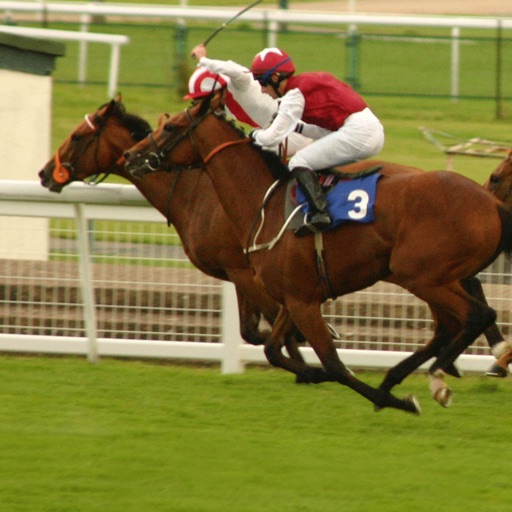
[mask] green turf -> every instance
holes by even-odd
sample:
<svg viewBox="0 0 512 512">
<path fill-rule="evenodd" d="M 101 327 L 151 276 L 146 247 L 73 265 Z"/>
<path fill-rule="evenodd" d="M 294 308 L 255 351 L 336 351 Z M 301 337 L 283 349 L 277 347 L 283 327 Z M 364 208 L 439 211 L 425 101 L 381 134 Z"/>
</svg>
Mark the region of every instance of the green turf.
<svg viewBox="0 0 512 512">
<path fill-rule="evenodd" d="M 106 359 L 94 366 L 80 358 L 0 357 L 1 392 L 0 409 L 0 502 L 4 511 L 15 512 L 154 512 L 297 511 L 398 512 L 442 510 L 446 512 L 494 512 L 510 510 L 509 477 L 510 463 L 503 444 L 512 434 L 507 404 L 511 391 L 510 379 L 497 381 L 477 376 L 449 380 L 455 391 L 452 409 L 443 409 L 430 399 L 425 375 L 412 375 L 397 391 L 397 396 L 413 391 L 424 406 L 420 417 L 389 409 L 376 414 L 368 402 L 336 383 L 299 387 L 285 371 L 253 368 L 240 375 L 222 375 L 217 367 L 192 367 Z M 375 386 L 382 377 L 381 373 L 363 373 L 360 377 Z"/>
</svg>

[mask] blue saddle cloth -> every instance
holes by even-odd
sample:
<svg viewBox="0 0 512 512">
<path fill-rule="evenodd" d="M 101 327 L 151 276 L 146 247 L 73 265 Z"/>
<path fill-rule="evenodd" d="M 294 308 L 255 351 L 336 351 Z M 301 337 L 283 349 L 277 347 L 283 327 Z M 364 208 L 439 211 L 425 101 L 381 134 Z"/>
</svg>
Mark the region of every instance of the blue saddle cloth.
<svg viewBox="0 0 512 512">
<path fill-rule="evenodd" d="M 375 220 L 374 209 L 377 182 L 382 176 L 379 172 L 369 175 L 347 180 L 341 180 L 329 190 L 327 194 L 328 210 L 333 222 L 332 229 L 348 221 L 354 221 L 364 223 L 369 223 Z M 302 210 L 305 214 L 309 212 L 309 205 L 305 196 L 297 186 L 296 193 L 296 199 L 298 203 L 303 203 Z"/>
</svg>

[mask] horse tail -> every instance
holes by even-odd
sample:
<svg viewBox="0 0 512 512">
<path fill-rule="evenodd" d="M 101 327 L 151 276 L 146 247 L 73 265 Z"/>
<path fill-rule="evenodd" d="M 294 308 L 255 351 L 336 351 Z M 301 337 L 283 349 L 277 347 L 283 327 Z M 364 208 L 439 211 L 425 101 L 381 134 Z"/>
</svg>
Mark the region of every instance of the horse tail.
<svg viewBox="0 0 512 512">
<path fill-rule="evenodd" d="M 501 219 L 502 225 L 502 230 L 500 242 L 497 250 L 498 254 L 504 252 L 508 258 L 512 258 L 512 210 L 505 205 L 500 202 L 497 206 L 499 214 Z"/>
</svg>

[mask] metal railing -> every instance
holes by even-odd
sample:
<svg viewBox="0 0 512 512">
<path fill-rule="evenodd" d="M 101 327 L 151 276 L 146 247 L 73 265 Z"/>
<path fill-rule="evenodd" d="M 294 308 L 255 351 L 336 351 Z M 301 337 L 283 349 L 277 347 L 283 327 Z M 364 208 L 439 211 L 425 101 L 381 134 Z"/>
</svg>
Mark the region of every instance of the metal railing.
<svg viewBox="0 0 512 512">
<path fill-rule="evenodd" d="M 485 29 L 500 33 L 504 30 L 512 29 L 512 17 L 433 16 L 417 15 L 380 15 L 376 14 L 303 11 L 292 9 L 280 9 L 254 8 L 244 13 L 237 21 L 258 23 L 264 26 L 267 33 L 267 46 L 271 47 L 278 46 L 279 29 L 285 24 L 325 25 L 344 27 L 347 33 L 353 34 L 360 25 L 386 27 L 431 27 L 450 29 L 450 96 L 455 101 L 459 95 L 460 41 L 462 29 Z M 188 20 L 205 20 L 222 22 L 236 14 L 240 10 L 235 8 L 194 7 L 133 4 L 80 3 L 0 1 L 0 8 L 11 17 L 13 13 L 31 13 L 40 17 L 54 15 L 76 16 L 80 21 L 82 33 L 87 32 L 91 20 L 96 16 L 106 17 L 112 16 L 136 19 L 157 19 L 183 21 Z M 353 52 L 358 51 L 354 45 Z"/>
<path fill-rule="evenodd" d="M 122 35 L 117 35 L 93 33 L 82 31 L 69 31 L 49 29 L 6 26 L 0 26 L 0 32 L 28 37 L 64 41 L 76 41 L 80 43 L 79 61 L 78 70 L 78 82 L 82 84 L 86 82 L 87 58 L 87 43 L 92 42 L 97 43 L 101 43 L 110 45 L 110 61 L 108 79 L 107 93 L 109 97 L 113 97 L 117 91 L 120 60 L 120 51 L 121 45 L 127 44 L 130 40 L 128 36 Z"/>
</svg>

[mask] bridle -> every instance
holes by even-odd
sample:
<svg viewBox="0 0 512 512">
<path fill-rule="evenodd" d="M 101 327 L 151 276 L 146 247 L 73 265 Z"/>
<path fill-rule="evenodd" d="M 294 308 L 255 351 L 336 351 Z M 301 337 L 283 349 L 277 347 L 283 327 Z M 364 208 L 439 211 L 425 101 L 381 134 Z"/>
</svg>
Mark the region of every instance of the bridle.
<svg viewBox="0 0 512 512">
<path fill-rule="evenodd" d="M 225 148 L 237 144 L 251 142 L 249 137 L 233 141 L 229 141 L 221 144 L 215 148 L 205 157 L 201 157 L 197 148 L 193 135 L 196 128 L 210 115 L 214 115 L 222 118 L 225 114 L 208 109 L 205 113 L 194 119 L 190 114 L 188 107 L 184 112 L 189 124 L 187 128 L 175 138 L 168 141 L 159 147 L 152 135 L 148 135 L 150 141 L 154 149 L 148 154 L 143 162 L 137 169 L 132 172 L 136 175 L 142 175 L 160 170 L 171 171 L 179 171 L 192 169 L 203 168 L 214 156 Z M 176 147 L 187 138 L 189 138 L 196 158 L 191 164 L 167 164 L 165 161 Z"/>
<path fill-rule="evenodd" d="M 80 150 L 73 160 L 73 162 L 62 161 L 58 149 L 55 154 L 55 166 L 52 175 L 53 180 L 57 183 L 61 185 L 80 180 L 77 176 L 73 163 L 79 161 L 92 144 L 96 141 L 96 147 L 94 155 L 96 166 L 99 169 L 98 155 L 99 141 L 104 128 L 105 124 L 96 125 L 91 119 L 88 113 L 83 118 L 93 133 L 93 134 L 80 149 Z M 101 170 L 94 174 L 90 180 L 83 182 L 91 186 L 94 186 L 104 181 L 111 173 L 118 162 L 114 162 L 106 171 Z M 97 178 L 102 175 L 100 179 Z"/>
<path fill-rule="evenodd" d="M 496 172 L 501 171 L 502 168 L 507 165 L 512 165 L 512 150 L 498 168 L 498 169 L 494 171 L 489 178 L 488 182 L 490 186 L 495 186 L 499 187 L 500 185 L 501 178 L 496 176 Z M 506 191 L 502 192 L 502 201 L 506 203 L 512 192 L 512 183 L 510 183 L 506 189 Z M 504 186 L 502 189 L 503 190 Z"/>
</svg>

